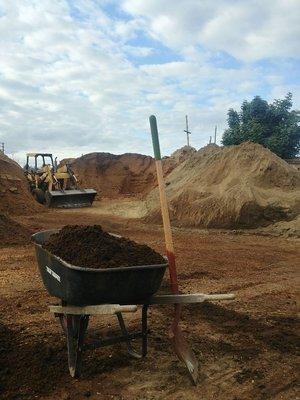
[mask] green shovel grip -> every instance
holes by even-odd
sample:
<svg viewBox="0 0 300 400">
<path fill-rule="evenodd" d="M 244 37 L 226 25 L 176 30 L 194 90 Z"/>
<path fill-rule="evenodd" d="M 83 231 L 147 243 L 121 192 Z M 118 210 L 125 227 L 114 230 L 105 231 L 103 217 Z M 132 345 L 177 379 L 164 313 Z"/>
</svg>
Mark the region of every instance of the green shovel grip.
<svg viewBox="0 0 300 400">
<path fill-rule="evenodd" d="M 160 144 L 159 143 L 158 133 L 156 117 L 153 115 L 152 114 L 149 118 L 151 131 L 152 141 L 154 153 L 155 160 L 161 160 Z"/>
</svg>

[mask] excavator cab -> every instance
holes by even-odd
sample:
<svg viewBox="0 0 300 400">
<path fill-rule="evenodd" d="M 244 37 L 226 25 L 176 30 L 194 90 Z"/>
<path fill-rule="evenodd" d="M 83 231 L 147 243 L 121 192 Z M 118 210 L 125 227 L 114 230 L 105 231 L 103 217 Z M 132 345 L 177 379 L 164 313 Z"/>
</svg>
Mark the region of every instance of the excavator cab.
<svg viewBox="0 0 300 400">
<path fill-rule="evenodd" d="M 36 171 L 40 170 L 47 165 L 51 165 L 54 170 L 56 168 L 55 167 L 52 154 L 44 153 L 27 153 L 26 157 L 26 161 L 25 170 L 27 171 L 31 170 L 32 171 Z M 34 159 L 33 164 L 34 165 L 29 165 L 32 159 Z"/>
<path fill-rule="evenodd" d="M 26 156 L 25 175 L 29 183 L 30 191 L 39 203 L 47 205 L 48 207 L 63 208 L 75 208 L 91 206 L 97 193 L 94 189 L 82 189 L 78 188 L 78 180 L 68 164 L 58 168 L 56 158 L 53 163 L 53 158 L 52 154 L 46 153 L 28 153 Z"/>
</svg>

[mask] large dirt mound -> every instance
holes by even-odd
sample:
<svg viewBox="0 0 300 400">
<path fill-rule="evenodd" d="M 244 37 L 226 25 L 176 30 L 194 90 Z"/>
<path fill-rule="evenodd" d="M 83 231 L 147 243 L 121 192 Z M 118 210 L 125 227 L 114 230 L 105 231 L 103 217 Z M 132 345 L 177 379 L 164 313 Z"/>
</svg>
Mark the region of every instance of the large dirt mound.
<svg viewBox="0 0 300 400">
<path fill-rule="evenodd" d="M 165 264 L 164 258 L 146 245 L 139 244 L 125 238 L 113 236 L 102 230 L 100 225 L 89 226 L 67 225 L 62 230 L 55 234 L 51 235 L 48 241 L 44 243 L 43 247 L 71 264 L 83 267 L 96 268 L 107 268 L 124 267 L 146 265 Z"/>
<path fill-rule="evenodd" d="M 156 185 L 156 176 L 155 163 L 152 157 L 144 155 L 131 153 L 119 155 L 115 155 L 108 153 L 90 153 L 73 160 L 69 159 L 67 160 L 70 164 L 79 181 L 79 185 L 84 188 L 92 188 L 96 189 L 102 198 L 118 198 L 131 197 L 144 198 Z M 163 159 L 164 170 L 165 174 L 169 174 L 174 168 L 197 151 L 194 149 L 185 147 L 178 150 L 170 156 Z M 66 163 L 63 159 L 61 164 Z"/>
<path fill-rule="evenodd" d="M 4 212 L 15 215 L 24 214 L 29 214 L 37 211 L 43 208 L 34 200 L 28 189 L 28 185 L 22 169 L 19 165 L 0 151 L 0 212 Z"/>
<path fill-rule="evenodd" d="M 200 150 L 172 171 L 167 178 L 167 194 L 170 204 L 170 212 L 172 220 L 179 225 L 186 226 L 226 228 L 263 226 L 281 220 L 290 220 L 296 217 L 300 210 L 300 174 L 294 168 L 271 152 L 260 145 L 248 142 L 240 145 L 221 148 L 212 144 Z M 155 222 L 160 221 L 160 215 L 157 188 L 149 194 L 147 201 L 147 207 L 149 211 L 147 219 Z"/>
<path fill-rule="evenodd" d="M 4 214 L 0 214 L 0 247 L 16 245 L 22 245 L 30 243 L 30 238 L 31 232 L 26 228 Z"/>
</svg>

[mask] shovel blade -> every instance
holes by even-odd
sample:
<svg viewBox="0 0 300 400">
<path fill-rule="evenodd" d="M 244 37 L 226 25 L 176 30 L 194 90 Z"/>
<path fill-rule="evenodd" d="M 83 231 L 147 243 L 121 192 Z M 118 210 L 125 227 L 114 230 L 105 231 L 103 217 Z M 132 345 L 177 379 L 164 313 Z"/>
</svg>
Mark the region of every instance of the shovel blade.
<svg viewBox="0 0 300 400">
<path fill-rule="evenodd" d="M 191 380 L 194 385 L 197 384 L 199 369 L 198 361 L 195 356 L 192 350 L 184 337 L 180 327 L 179 323 L 181 308 L 179 304 L 175 304 L 175 316 L 172 324 L 169 331 L 169 337 L 175 352 L 178 357 L 186 366 Z"/>
</svg>

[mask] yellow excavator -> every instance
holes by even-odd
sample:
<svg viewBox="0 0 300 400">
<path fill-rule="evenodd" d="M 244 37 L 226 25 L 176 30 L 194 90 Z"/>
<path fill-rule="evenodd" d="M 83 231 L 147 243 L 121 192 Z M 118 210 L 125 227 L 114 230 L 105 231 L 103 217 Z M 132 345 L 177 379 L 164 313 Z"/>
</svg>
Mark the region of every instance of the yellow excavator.
<svg viewBox="0 0 300 400">
<path fill-rule="evenodd" d="M 56 159 L 53 162 L 53 158 L 52 154 L 46 153 L 28 153 L 26 156 L 26 164 L 24 168 L 25 174 L 28 181 L 30 190 L 35 199 L 40 203 L 49 207 L 62 208 L 75 208 L 91 206 L 97 193 L 94 189 L 82 189 L 78 188 L 78 180 L 68 164 L 58 167 Z"/>
</svg>

